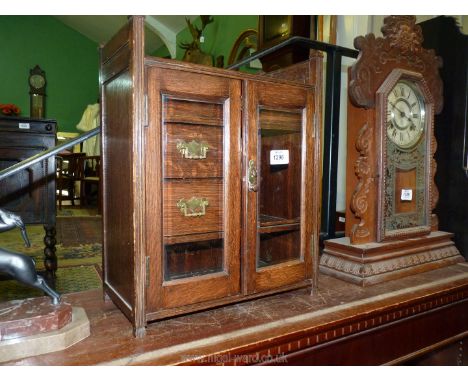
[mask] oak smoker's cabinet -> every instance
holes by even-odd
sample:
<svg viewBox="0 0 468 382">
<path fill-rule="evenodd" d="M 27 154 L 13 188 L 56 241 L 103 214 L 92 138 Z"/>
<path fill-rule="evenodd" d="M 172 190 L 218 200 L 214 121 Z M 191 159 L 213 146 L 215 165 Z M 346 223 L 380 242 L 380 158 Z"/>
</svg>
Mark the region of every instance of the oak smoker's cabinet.
<svg viewBox="0 0 468 382">
<path fill-rule="evenodd" d="M 126 33 L 135 36 L 114 56 L 103 49 L 101 75 L 103 103 L 104 227 L 104 289 L 133 322 L 136 335 L 142 335 L 147 322 L 153 320 L 312 284 L 317 255 L 318 177 L 319 134 L 316 124 L 314 87 L 262 76 L 255 76 L 172 61 L 146 57 L 139 70 L 137 64 L 138 18 L 133 18 Z M 111 67 L 121 65 L 123 48 L 134 58 L 120 72 Z M 142 99 L 141 110 L 137 105 L 138 99 Z"/>
</svg>

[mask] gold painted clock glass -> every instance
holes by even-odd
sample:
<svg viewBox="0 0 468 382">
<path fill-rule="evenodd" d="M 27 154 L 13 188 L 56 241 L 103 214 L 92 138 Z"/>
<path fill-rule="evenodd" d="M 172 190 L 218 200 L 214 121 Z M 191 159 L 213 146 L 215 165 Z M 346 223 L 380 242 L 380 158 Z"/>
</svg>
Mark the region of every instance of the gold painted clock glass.
<svg viewBox="0 0 468 382">
<path fill-rule="evenodd" d="M 397 234 L 399 230 L 416 229 L 428 225 L 426 177 L 428 169 L 427 164 L 427 140 L 426 111 L 424 99 L 416 83 L 408 80 L 399 80 L 388 94 L 387 99 L 386 130 L 385 149 L 386 153 L 385 180 L 384 228 L 386 236 Z"/>
<path fill-rule="evenodd" d="M 43 118 L 44 116 L 44 96 L 40 94 L 31 94 L 31 117 L 34 118 Z"/>
<path fill-rule="evenodd" d="M 46 83 L 45 72 L 37 65 L 32 69 L 30 71 L 28 80 L 30 88 L 29 90 L 30 100 L 30 117 L 35 118 L 45 118 L 45 91 Z"/>
</svg>

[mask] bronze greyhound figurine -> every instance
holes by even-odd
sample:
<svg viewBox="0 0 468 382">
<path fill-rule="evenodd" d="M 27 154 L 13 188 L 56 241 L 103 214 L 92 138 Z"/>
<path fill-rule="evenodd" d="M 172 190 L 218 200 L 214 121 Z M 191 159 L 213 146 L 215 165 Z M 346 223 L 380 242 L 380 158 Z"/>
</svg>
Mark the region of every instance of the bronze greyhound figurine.
<svg viewBox="0 0 468 382">
<path fill-rule="evenodd" d="M 24 284 L 41 290 L 51 297 L 54 305 L 60 304 L 60 295 L 47 284 L 43 277 L 37 274 L 34 261 L 31 257 L 13 252 L 0 248 L 0 273 L 4 273 L 12 277 L 16 280 Z M 20 217 L 10 212 L 0 209 L 0 232 L 4 232 L 19 226 L 26 247 L 30 247 L 30 243 L 25 226 Z"/>
</svg>

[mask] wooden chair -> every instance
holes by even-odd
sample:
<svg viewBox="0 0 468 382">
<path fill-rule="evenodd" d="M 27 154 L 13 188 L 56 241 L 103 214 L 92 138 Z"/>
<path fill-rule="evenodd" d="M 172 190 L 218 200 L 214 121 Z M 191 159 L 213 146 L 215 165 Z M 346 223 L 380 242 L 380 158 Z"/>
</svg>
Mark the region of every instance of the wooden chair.
<svg viewBox="0 0 468 382">
<path fill-rule="evenodd" d="M 83 176 L 83 172 L 81 166 L 83 162 L 79 160 L 87 155 L 84 153 L 63 153 L 56 157 L 57 169 L 57 176 L 56 180 L 57 196 L 59 204 L 59 210 L 61 210 L 63 200 L 70 200 L 73 207 L 75 204 L 75 200 L 80 199 L 75 196 L 75 190 L 76 182 L 79 182 Z M 64 191 L 68 191 L 65 196 Z"/>
<path fill-rule="evenodd" d="M 84 156 L 79 159 L 81 163 L 79 167 L 83 170 L 80 180 L 80 205 L 84 206 L 89 205 L 92 197 L 92 190 L 90 185 L 95 185 L 97 192 L 97 198 L 98 212 L 100 213 L 102 208 L 102 204 L 101 197 L 102 199 L 101 171 L 101 156 Z"/>
</svg>

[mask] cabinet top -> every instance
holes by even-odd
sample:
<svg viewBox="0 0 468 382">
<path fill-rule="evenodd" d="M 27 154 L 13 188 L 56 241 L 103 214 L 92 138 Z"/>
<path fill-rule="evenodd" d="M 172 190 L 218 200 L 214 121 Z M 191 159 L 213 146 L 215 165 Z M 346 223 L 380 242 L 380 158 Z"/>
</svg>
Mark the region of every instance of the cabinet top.
<svg viewBox="0 0 468 382">
<path fill-rule="evenodd" d="M 49 123 L 56 124 L 57 122 L 56 120 L 52 119 L 41 119 L 28 117 L 22 116 L 1 116 L 0 119 L 0 123 L 2 123 L 2 125 L 4 121 L 28 122 L 33 123 L 31 122 L 42 123 Z"/>
<path fill-rule="evenodd" d="M 253 74 L 232 70 L 185 62 L 181 61 L 149 56 L 145 56 L 145 66 L 151 66 L 199 73 L 224 77 L 242 80 L 250 80 L 254 81 L 267 82 L 312 89 L 316 87 L 316 83 L 308 83 L 301 78 L 301 81 L 293 80 L 290 78 L 279 76 L 274 76 L 274 72 Z M 307 78 L 315 69 L 315 60 L 322 60 L 322 57 L 315 56 L 310 59 L 290 67 L 291 68 L 300 65 L 308 65 L 303 68 L 307 71 L 302 77 Z"/>
<path fill-rule="evenodd" d="M 35 132 L 33 133 L 54 134 L 55 136 L 56 130 L 56 120 L 48 119 L 38 119 L 26 117 L 4 117 L 0 117 L 0 132 L 13 132 L 28 133 Z"/>
</svg>

